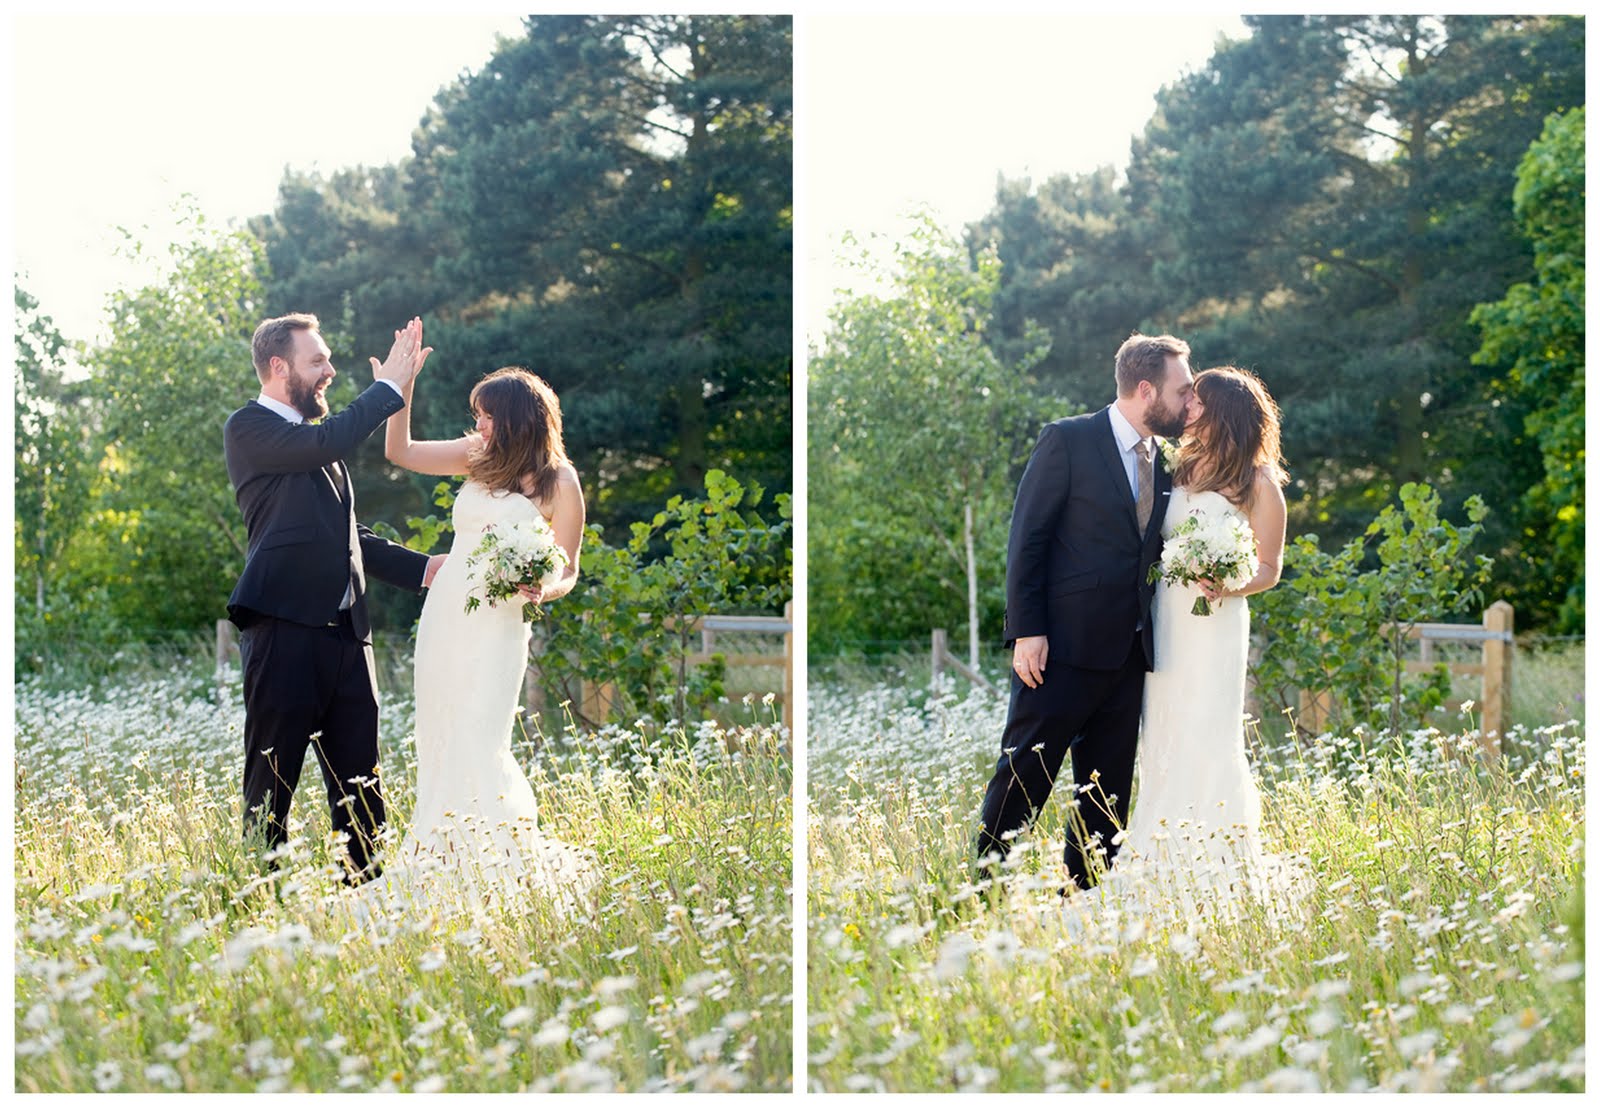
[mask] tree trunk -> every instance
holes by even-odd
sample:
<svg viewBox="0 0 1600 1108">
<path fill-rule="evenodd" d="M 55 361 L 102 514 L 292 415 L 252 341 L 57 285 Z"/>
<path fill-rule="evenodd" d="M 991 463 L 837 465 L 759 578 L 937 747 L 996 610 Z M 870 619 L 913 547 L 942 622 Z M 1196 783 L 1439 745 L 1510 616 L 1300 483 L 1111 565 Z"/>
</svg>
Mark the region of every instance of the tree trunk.
<svg viewBox="0 0 1600 1108">
<path fill-rule="evenodd" d="M 969 497 L 964 506 L 964 539 L 966 556 L 969 634 L 969 665 L 975 672 L 979 672 L 979 624 L 977 570 L 975 543 L 974 505 Z"/>
<path fill-rule="evenodd" d="M 677 390 L 679 430 L 675 474 L 681 488 L 702 490 L 707 469 L 707 412 L 704 375 L 697 372 L 684 375 Z M 681 170 L 686 194 L 695 197 L 695 209 L 689 216 L 696 225 L 703 222 L 715 199 L 707 183 L 701 178 L 700 169 L 709 140 L 707 114 L 698 95 L 689 116 L 691 127 Z M 707 261 L 697 236 L 690 236 L 682 268 L 681 287 L 684 304 L 684 334 L 693 341 L 705 342 L 702 296 Z M 690 18 L 686 37 L 690 52 L 687 84 L 692 88 L 704 80 L 713 65 L 694 20 Z"/>
<path fill-rule="evenodd" d="M 1416 350 L 1425 366 L 1427 358 L 1425 328 L 1417 306 L 1417 295 L 1426 277 L 1421 247 L 1430 219 L 1427 185 L 1430 169 L 1428 140 L 1435 113 L 1429 112 L 1420 104 L 1410 111 L 1406 124 L 1406 241 L 1403 245 L 1399 299 L 1406 313 L 1406 345 Z M 1421 396 L 1429 386 L 1426 378 L 1417 381 L 1414 389 L 1397 397 L 1397 434 L 1395 476 L 1399 483 L 1427 478 L 1423 440 L 1424 411 Z M 1414 80 L 1422 80 L 1429 63 L 1422 53 L 1420 20 L 1410 22 L 1407 45 L 1407 75 Z"/>
</svg>

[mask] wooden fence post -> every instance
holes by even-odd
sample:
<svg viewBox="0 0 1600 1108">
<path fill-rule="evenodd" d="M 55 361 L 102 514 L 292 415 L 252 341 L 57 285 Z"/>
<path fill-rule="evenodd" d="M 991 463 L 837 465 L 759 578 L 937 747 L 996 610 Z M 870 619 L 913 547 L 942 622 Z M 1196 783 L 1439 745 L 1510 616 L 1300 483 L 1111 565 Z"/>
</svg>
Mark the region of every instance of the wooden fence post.
<svg viewBox="0 0 1600 1108">
<path fill-rule="evenodd" d="M 936 686 L 947 666 L 973 684 L 993 694 L 997 694 L 1001 691 L 992 681 L 949 652 L 947 635 L 945 629 L 934 629 L 932 633 L 932 672 L 933 680 Z"/>
<path fill-rule="evenodd" d="M 1514 643 L 1512 639 L 1514 619 L 1513 606 L 1504 600 L 1497 600 L 1484 612 L 1484 627 L 1493 636 L 1485 639 L 1482 652 L 1483 672 L 1483 700 L 1481 734 L 1485 754 L 1498 757 L 1502 738 L 1509 722 L 1512 696 L 1511 684 Z"/>
<path fill-rule="evenodd" d="M 237 630 L 230 620 L 218 620 L 216 624 L 216 668 L 220 670 L 232 661 L 240 657 Z"/>
</svg>

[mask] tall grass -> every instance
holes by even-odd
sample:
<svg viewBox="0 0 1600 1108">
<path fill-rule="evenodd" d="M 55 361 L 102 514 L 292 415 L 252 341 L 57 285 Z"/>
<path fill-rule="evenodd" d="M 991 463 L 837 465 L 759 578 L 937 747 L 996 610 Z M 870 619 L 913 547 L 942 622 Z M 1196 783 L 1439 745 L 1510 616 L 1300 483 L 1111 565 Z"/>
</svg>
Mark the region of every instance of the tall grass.
<svg viewBox="0 0 1600 1108">
<path fill-rule="evenodd" d="M 1518 729 L 1503 765 L 1482 765 L 1471 720 L 1401 736 L 1350 734 L 1269 748 L 1255 735 L 1269 847 L 1303 856 L 1315 880 L 1302 913 L 1279 917 L 1253 906 L 1233 920 L 1062 906 L 1063 798 L 1053 797 L 1033 835 L 1013 853 L 1004 896 L 986 899 L 970 884 L 977 811 L 1004 719 L 1004 701 L 981 693 L 911 696 L 900 686 L 840 690 L 812 685 L 809 721 L 810 1086 L 817 1091 L 1159 1091 L 1580 1090 L 1585 1081 L 1582 917 L 1585 742 L 1575 723 Z"/>
<path fill-rule="evenodd" d="M 16 893 L 16 1087 L 18 1091 L 298 1091 L 785 1090 L 790 1084 L 791 971 L 789 770 L 778 751 L 787 738 L 758 705 L 765 722 L 669 729 L 619 728 L 584 734 L 558 720 L 530 720 L 516 747 L 541 803 L 541 828 L 596 855 L 602 879 L 575 904 L 540 897 L 460 915 L 402 910 L 356 919 L 340 886 L 319 775 L 308 762 L 291 821 L 291 844 L 273 873 L 240 846 L 238 786 L 242 717 L 236 685 L 213 690 L 190 669 L 85 691 L 25 681 L 17 690 Z M 410 702 L 390 698 L 383 703 L 383 766 L 392 824 L 403 827 L 415 798 Z"/>
</svg>

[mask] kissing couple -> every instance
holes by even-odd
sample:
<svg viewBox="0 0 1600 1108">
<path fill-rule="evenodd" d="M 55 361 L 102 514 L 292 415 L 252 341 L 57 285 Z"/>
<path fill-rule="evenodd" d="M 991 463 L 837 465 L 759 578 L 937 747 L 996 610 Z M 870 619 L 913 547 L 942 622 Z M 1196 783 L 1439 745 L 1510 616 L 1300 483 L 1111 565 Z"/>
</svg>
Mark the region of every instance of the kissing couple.
<svg viewBox="0 0 1600 1108">
<path fill-rule="evenodd" d="M 420 317 L 396 332 L 386 360 L 370 359 L 374 381 L 348 407 L 330 417 L 324 393 L 337 373 L 315 315 L 293 314 L 262 321 L 253 334 L 252 358 L 261 393 L 229 416 L 224 429 L 226 465 L 249 536 L 244 568 L 227 606 L 239 631 L 245 707 L 244 834 L 273 852 L 286 844 L 289 808 L 309 748 L 322 769 L 334 830 L 347 841 L 346 885 L 370 883 L 361 893 L 427 889 L 482 901 L 498 894 L 574 888 L 588 880 L 587 859 L 573 848 L 541 834 L 533 788 L 510 750 L 530 638 L 521 600 L 545 604 L 567 594 L 576 582 L 585 506 L 578 475 L 564 452 L 560 404 L 548 384 L 525 368 L 503 367 L 479 380 L 468 399 L 477 426 L 452 441 L 412 441 L 410 413 L 414 380 L 433 348 L 424 347 Z M 379 859 L 386 814 L 379 769 L 377 688 L 366 594 L 368 574 L 400 588 L 427 593 L 416 635 L 414 690 L 418 776 L 412 824 L 396 850 Z M 358 522 L 346 459 L 385 421 L 387 458 L 424 475 L 465 475 L 451 520 L 461 548 L 429 557 L 383 539 Z M 521 588 L 519 602 L 466 607 L 472 581 L 467 556 L 484 530 L 543 519 L 567 558 L 558 580 Z"/>
<path fill-rule="evenodd" d="M 1005 636 L 1014 653 L 1009 708 L 998 763 L 985 794 L 977 843 L 980 882 L 995 882 L 1015 836 L 1032 823 L 1071 756 L 1065 858 L 1069 897 L 1093 888 L 1092 902 L 1132 899 L 1186 910 L 1215 893 L 1241 904 L 1244 893 L 1272 903 L 1292 893 L 1298 874 L 1260 846 L 1261 798 L 1246 757 L 1243 723 L 1249 624 L 1247 598 L 1279 581 L 1286 526 L 1279 409 L 1255 374 L 1229 365 L 1191 374 L 1188 344 L 1176 337 L 1134 334 L 1116 351 L 1116 400 L 1098 412 L 1058 420 L 1044 427 L 1018 486 L 1008 545 Z M 1184 561 L 1174 547 L 1201 530 L 1234 535 L 1241 551 L 1234 576 L 1167 574 L 1163 564 Z M 1139 793 L 1129 819 L 1136 762 Z M 1120 850 L 1125 860 L 1104 883 Z"/>
</svg>

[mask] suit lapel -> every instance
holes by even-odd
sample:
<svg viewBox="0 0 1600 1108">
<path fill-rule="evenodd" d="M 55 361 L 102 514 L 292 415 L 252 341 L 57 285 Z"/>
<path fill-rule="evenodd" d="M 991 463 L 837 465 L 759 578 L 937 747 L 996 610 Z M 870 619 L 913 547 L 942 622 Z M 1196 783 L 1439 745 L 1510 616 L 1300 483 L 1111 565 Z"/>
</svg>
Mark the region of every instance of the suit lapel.
<svg viewBox="0 0 1600 1108">
<path fill-rule="evenodd" d="M 1100 431 L 1096 437 L 1099 453 L 1106 466 L 1111 485 L 1123 503 L 1130 528 L 1137 532 L 1137 506 L 1120 453 L 1108 406 L 1099 413 Z"/>
</svg>

